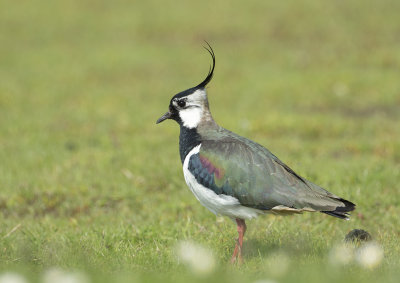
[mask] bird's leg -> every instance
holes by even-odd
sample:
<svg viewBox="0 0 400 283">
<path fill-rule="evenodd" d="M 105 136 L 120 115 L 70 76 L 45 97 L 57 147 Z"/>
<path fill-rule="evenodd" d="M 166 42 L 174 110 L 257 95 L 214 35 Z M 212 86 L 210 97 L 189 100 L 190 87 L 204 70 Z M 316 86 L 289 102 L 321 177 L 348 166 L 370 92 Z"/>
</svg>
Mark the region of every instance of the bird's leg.
<svg viewBox="0 0 400 283">
<path fill-rule="evenodd" d="M 237 257 L 239 258 L 239 262 L 241 262 L 243 261 L 242 256 L 242 252 L 243 238 L 247 228 L 245 222 L 245 220 L 241 219 L 236 219 L 238 235 L 238 240 L 237 238 L 236 243 L 233 255 L 231 259 L 231 263 L 233 263 L 235 262 Z"/>
<path fill-rule="evenodd" d="M 237 228 L 239 236 L 238 238 L 239 248 L 239 252 L 238 254 L 240 262 L 244 261 L 243 260 L 242 255 L 242 250 L 244 234 L 245 234 L 247 227 L 245 223 L 245 220 L 241 219 L 236 219 L 237 224 Z"/>
<path fill-rule="evenodd" d="M 234 263 L 236 260 L 239 248 L 238 241 L 238 239 L 235 240 L 236 244 L 235 242 L 235 247 L 234 252 L 231 259 L 231 263 Z"/>
</svg>

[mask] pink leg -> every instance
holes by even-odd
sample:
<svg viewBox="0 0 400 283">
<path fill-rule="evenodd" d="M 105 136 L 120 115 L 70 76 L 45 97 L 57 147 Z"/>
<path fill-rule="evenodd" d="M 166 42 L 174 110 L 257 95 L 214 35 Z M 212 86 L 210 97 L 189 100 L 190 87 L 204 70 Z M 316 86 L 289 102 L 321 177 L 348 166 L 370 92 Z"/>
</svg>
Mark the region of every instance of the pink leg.
<svg viewBox="0 0 400 283">
<path fill-rule="evenodd" d="M 240 264 L 242 261 L 243 263 L 242 252 L 243 238 L 247 228 L 245 222 L 245 220 L 241 219 L 236 219 L 238 235 L 238 240 L 237 238 L 236 243 L 233 255 L 231 259 L 231 263 L 234 263 L 238 256 Z"/>
</svg>

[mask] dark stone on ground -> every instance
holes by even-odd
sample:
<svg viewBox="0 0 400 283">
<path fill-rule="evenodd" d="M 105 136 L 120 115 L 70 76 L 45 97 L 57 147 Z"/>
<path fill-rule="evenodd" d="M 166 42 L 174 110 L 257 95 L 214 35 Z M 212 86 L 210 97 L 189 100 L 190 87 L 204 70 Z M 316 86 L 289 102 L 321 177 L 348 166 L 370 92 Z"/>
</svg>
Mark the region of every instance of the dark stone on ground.
<svg viewBox="0 0 400 283">
<path fill-rule="evenodd" d="M 370 241 L 372 240 L 372 236 L 366 231 L 361 229 L 352 229 L 345 237 L 345 242 L 349 242 L 358 243 Z"/>
</svg>

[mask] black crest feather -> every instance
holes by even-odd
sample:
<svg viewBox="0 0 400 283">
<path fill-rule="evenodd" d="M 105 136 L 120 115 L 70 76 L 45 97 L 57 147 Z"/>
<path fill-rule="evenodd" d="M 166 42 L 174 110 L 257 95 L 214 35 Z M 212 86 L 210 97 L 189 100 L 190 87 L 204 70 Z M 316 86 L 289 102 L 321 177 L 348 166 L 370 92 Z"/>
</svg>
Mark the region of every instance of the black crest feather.
<svg viewBox="0 0 400 283">
<path fill-rule="evenodd" d="M 212 66 L 210 66 L 210 68 L 209 72 L 207 76 L 204 80 L 203 82 L 202 82 L 194 88 L 205 88 L 207 84 L 211 81 L 215 67 L 216 60 L 215 59 L 215 54 L 212 48 L 208 42 L 206 40 L 205 43 L 209 46 L 207 47 L 204 46 L 204 47 L 210 54 L 212 58 L 213 62 Z"/>
</svg>

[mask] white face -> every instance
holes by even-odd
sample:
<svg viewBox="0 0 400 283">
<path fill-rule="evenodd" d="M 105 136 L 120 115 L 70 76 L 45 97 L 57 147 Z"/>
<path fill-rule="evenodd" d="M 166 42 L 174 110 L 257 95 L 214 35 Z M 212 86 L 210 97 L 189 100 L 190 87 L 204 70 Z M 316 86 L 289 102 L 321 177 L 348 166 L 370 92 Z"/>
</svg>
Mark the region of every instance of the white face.
<svg viewBox="0 0 400 283">
<path fill-rule="evenodd" d="M 198 89 L 193 93 L 189 95 L 179 99 L 173 100 L 173 104 L 178 111 L 180 117 L 184 126 L 191 129 L 197 127 L 203 117 L 205 100 L 207 101 L 206 93 L 204 89 Z M 184 101 L 184 106 L 183 104 Z"/>
</svg>

